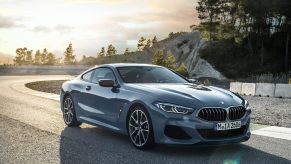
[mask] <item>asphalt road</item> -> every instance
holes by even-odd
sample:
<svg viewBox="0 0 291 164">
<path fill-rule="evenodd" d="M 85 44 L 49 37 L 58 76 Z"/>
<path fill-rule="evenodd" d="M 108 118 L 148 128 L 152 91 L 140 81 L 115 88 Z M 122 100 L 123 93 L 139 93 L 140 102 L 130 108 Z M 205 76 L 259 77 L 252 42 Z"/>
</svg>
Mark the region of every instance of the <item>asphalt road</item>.
<svg viewBox="0 0 291 164">
<path fill-rule="evenodd" d="M 67 128 L 63 122 L 61 113 L 59 107 L 59 102 L 22 93 L 13 89 L 13 85 L 27 81 L 35 80 L 58 79 L 64 78 L 61 76 L 0 76 L 0 164 L 5 163 L 106 163 L 189 163 L 269 163 L 291 163 L 291 141 L 253 135 L 249 141 L 245 143 L 225 146 L 197 146 L 183 147 L 159 145 L 154 149 L 150 151 L 144 151 L 136 150 L 130 143 L 126 136 L 114 133 L 100 128 L 84 125 L 80 128 Z"/>
</svg>

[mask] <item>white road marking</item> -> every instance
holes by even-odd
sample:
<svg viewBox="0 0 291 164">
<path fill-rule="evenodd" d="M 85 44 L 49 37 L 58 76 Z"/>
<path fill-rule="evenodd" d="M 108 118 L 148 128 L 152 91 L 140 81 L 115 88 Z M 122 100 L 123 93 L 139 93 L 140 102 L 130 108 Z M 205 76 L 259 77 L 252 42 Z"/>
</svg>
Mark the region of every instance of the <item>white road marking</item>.
<svg viewBox="0 0 291 164">
<path fill-rule="evenodd" d="M 270 126 L 268 127 L 263 128 L 256 130 L 252 131 L 252 135 L 253 134 L 264 136 L 275 138 L 289 140 L 291 140 L 291 128 L 279 127 L 274 126 Z"/>
</svg>

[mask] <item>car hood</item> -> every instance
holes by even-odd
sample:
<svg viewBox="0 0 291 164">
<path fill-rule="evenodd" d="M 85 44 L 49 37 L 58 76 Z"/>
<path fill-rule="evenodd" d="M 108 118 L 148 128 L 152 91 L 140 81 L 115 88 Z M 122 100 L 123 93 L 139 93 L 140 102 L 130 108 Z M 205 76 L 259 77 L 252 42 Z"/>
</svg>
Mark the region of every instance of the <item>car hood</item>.
<svg viewBox="0 0 291 164">
<path fill-rule="evenodd" d="M 197 105 L 201 106 L 218 107 L 225 107 L 241 105 L 243 100 L 231 92 L 223 89 L 211 86 L 205 86 L 187 83 L 188 84 L 131 84 L 131 87 L 147 92 L 148 94 L 158 96 L 157 99 L 164 101 L 182 105 L 185 104 L 194 103 L 197 107 Z"/>
</svg>

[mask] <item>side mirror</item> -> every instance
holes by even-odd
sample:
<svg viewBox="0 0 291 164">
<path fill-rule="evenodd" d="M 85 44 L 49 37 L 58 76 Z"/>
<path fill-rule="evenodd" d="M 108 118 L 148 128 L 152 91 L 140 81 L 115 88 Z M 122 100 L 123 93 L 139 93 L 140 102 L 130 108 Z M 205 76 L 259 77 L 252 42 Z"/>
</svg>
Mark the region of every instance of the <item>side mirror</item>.
<svg viewBox="0 0 291 164">
<path fill-rule="evenodd" d="M 198 82 L 194 79 L 189 79 L 187 80 L 191 83 L 195 83 Z"/>
<path fill-rule="evenodd" d="M 114 87 L 115 86 L 115 82 L 113 80 L 109 79 L 102 79 L 98 81 L 99 85 L 103 87 Z"/>
</svg>

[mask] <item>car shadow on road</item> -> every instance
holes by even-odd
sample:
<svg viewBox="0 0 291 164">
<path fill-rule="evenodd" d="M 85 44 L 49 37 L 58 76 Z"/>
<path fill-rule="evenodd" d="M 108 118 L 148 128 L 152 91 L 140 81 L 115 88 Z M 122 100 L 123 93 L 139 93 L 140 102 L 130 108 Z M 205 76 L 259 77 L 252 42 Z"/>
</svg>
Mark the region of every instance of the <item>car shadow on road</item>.
<svg viewBox="0 0 291 164">
<path fill-rule="evenodd" d="M 216 146 L 203 146 L 199 145 L 187 146 L 174 146 L 158 145 L 153 150 L 145 151 L 137 150 L 131 145 L 127 136 L 96 127 L 90 127 L 74 128 L 66 127 L 62 132 L 60 140 L 60 157 L 61 163 L 137 163 L 184 163 L 188 162 L 193 163 L 290 163 L 290 161 L 286 159 L 257 149 L 243 144 L 224 145 Z"/>
</svg>

